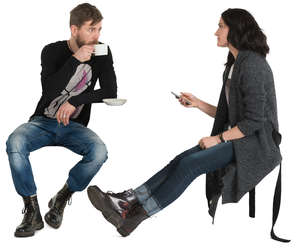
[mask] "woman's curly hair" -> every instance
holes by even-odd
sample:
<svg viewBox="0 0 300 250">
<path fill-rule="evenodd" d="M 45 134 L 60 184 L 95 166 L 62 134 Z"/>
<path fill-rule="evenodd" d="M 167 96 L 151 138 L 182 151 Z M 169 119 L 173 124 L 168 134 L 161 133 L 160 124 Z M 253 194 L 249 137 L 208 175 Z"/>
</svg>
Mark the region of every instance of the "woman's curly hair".
<svg viewBox="0 0 300 250">
<path fill-rule="evenodd" d="M 222 18 L 225 23 L 229 28 L 229 32 L 227 37 L 227 41 L 234 47 L 239 50 L 248 50 L 256 52 L 264 57 L 269 53 L 269 47 L 267 43 L 267 39 L 265 34 L 264 34 L 252 15 L 247 11 L 243 9 L 231 9 L 229 8 L 221 14 Z M 231 66 L 234 62 L 234 58 L 231 52 L 229 52 L 227 60 L 226 66 Z"/>
</svg>

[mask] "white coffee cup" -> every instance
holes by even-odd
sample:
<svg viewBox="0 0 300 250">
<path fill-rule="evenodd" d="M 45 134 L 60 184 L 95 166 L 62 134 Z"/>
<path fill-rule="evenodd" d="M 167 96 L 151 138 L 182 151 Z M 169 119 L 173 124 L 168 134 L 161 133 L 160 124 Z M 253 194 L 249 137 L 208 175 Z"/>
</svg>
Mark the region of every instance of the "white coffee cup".
<svg viewBox="0 0 300 250">
<path fill-rule="evenodd" d="M 96 56 L 100 56 L 107 55 L 108 53 L 108 46 L 105 44 L 97 44 L 95 45 L 94 46 L 94 55 Z"/>
</svg>

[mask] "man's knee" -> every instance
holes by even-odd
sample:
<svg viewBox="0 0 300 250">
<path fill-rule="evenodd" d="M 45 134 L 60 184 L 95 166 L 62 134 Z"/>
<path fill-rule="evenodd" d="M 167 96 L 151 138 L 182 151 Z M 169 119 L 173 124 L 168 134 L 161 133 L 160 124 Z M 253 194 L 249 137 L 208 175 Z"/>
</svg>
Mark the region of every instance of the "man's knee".
<svg viewBox="0 0 300 250">
<path fill-rule="evenodd" d="M 101 165 L 107 160 L 108 156 L 108 152 L 106 146 L 101 142 L 96 142 L 91 145 L 91 157 L 94 162 Z"/>
<path fill-rule="evenodd" d="M 25 153 L 26 151 L 26 139 L 24 135 L 22 133 L 15 131 L 9 136 L 6 142 L 6 152 L 9 153 Z"/>
</svg>

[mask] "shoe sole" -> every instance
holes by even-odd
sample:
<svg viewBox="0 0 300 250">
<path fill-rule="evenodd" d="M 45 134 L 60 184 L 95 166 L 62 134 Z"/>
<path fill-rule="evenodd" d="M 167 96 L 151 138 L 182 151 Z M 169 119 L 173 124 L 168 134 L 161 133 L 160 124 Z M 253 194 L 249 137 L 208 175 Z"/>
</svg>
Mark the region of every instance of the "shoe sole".
<svg viewBox="0 0 300 250">
<path fill-rule="evenodd" d="M 38 224 L 36 228 L 35 228 L 33 232 L 18 232 L 16 231 L 14 235 L 16 236 L 14 237 L 27 237 L 34 236 L 35 232 L 35 231 L 40 230 L 44 228 L 44 224 L 43 222 L 39 224 Z"/>
<path fill-rule="evenodd" d="M 89 199 L 94 207 L 98 210 L 101 211 L 106 220 L 110 222 L 112 224 L 118 229 L 119 228 L 123 225 L 123 218 L 114 210 L 108 205 L 108 201 L 106 199 L 105 193 L 100 190 L 97 186 L 89 186 L 87 190 L 88 195 Z"/>
<path fill-rule="evenodd" d="M 124 237 L 128 236 L 130 233 L 128 232 L 121 226 L 122 227 L 117 228 L 117 231 Z"/>
</svg>

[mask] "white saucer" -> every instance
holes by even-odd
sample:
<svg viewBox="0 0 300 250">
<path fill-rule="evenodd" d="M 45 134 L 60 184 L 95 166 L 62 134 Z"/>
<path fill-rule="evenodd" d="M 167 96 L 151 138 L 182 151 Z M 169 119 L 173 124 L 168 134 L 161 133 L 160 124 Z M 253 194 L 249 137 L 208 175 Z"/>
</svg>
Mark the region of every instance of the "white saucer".
<svg viewBox="0 0 300 250">
<path fill-rule="evenodd" d="M 106 98 L 108 99 L 103 99 L 103 102 L 108 105 L 113 106 L 120 106 L 126 103 L 127 100 L 126 99 L 110 98 Z"/>
</svg>

